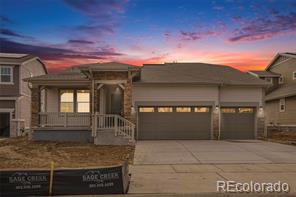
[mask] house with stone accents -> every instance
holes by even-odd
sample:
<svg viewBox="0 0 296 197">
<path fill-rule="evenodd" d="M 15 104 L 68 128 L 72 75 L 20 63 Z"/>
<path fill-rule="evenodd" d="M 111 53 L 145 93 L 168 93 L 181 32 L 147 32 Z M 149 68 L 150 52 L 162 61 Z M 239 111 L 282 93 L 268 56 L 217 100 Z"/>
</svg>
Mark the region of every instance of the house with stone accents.
<svg viewBox="0 0 296 197">
<path fill-rule="evenodd" d="M 33 139 L 40 140 L 73 141 L 93 142 L 97 144 L 125 144 L 138 140 L 183 139 L 256 139 L 264 136 L 265 132 L 264 125 L 265 113 L 264 98 L 265 92 L 264 90 L 268 83 L 256 77 L 227 66 L 199 63 L 180 63 L 146 64 L 141 67 L 113 62 L 75 66 L 62 72 L 29 78 L 25 80 L 30 83 L 32 88 L 32 117 L 31 122 Z"/>
<path fill-rule="evenodd" d="M 6 53 L 0 53 L 0 137 L 13 137 L 20 136 L 25 130 L 30 130 L 31 110 L 31 92 L 27 82 L 23 82 L 23 79 L 30 77 L 47 74 L 47 71 L 45 65 L 39 58 L 33 55 L 26 54 Z"/>
<path fill-rule="evenodd" d="M 277 54 L 266 68 L 265 70 L 248 71 L 249 73 L 255 76 L 268 82 L 271 85 L 267 88 L 265 97 L 266 119 L 267 127 L 268 131 L 296 131 L 296 53 L 291 53 L 281 53 Z"/>
</svg>

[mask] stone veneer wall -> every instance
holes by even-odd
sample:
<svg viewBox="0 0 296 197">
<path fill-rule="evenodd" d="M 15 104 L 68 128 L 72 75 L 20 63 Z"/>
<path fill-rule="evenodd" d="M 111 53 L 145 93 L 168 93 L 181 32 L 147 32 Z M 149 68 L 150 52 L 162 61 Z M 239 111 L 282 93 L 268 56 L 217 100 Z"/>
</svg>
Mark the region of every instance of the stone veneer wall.
<svg viewBox="0 0 296 197">
<path fill-rule="evenodd" d="M 39 120 L 40 104 L 40 91 L 39 86 L 36 86 L 31 89 L 31 127 L 33 128 L 38 126 L 39 124 Z"/>
<path fill-rule="evenodd" d="M 265 118 L 263 117 L 257 117 L 257 139 L 261 139 L 265 137 Z"/>
<path fill-rule="evenodd" d="M 132 119 L 131 115 L 132 101 L 132 80 L 131 73 L 130 71 L 126 72 L 113 72 L 107 71 L 105 72 L 98 72 L 93 75 L 95 80 L 127 80 L 127 83 L 123 84 L 125 88 L 123 92 L 124 92 L 123 101 L 123 117 L 130 120 Z M 98 111 L 99 107 L 99 94 L 98 90 L 95 94 L 95 111 Z"/>
<path fill-rule="evenodd" d="M 213 138 L 214 139 L 216 139 L 217 140 L 219 136 L 219 113 L 215 112 L 213 112 L 213 114 L 212 118 L 213 118 L 212 122 Z"/>
</svg>

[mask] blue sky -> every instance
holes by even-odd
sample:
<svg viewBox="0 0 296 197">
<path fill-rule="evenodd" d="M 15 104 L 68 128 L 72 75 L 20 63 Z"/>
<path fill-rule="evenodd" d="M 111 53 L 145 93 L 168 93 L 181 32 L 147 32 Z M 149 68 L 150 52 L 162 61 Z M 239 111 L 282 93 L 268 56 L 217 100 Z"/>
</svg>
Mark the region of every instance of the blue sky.
<svg viewBox="0 0 296 197">
<path fill-rule="evenodd" d="M 292 0 L 259 0 L 253 1 L 243 0 L 239 1 L 231 0 L 197 0 L 193 1 L 189 0 L 177 1 L 167 0 L 31 0 L 0 0 L 0 52 L 32 53 L 41 57 L 52 71 L 59 70 L 75 64 L 80 64 L 94 62 L 119 61 L 139 65 L 146 63 L 158 63 L 174 61 L 183 62 L 204 62 L 230 65 L 242 70 L 253 69 L 263 69 L 277 52 L 296 52 L 296 2 Z"/>
</svg>

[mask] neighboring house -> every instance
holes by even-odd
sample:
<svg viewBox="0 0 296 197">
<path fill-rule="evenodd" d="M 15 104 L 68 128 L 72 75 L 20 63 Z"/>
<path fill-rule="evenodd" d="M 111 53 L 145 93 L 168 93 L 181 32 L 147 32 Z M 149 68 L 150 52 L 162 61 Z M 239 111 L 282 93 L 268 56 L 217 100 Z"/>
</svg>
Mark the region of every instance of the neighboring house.
<svg viewBox="0 0 296 197">
<path fill-rule="evenodd" d="M 40 140 L 60 140 L 94 142 L 98 144 L 119 144 L 134 140 L 164 139 L 255 139 L 264 136 L 264 90 L 268 83 L 233 68 L 226 66 L 197 63 L 171 63 L 146 65 L 140 67 L 114 62 L 92 64 L 77 66 L 56 74 L 48 74 L 27 79 L 32 85 L 32 117 L 33 139 Z M 45 100 L 45 109 L 40 109 L 40 98 L 44 90 Z"/>
<path fill-rule="evenodd" d="M 296 53 L 278 53 L 275 57 L 267 67 L 264 71 L 249 71 L 249 73 L 258 77 L 266 80 L 270 82 L 270 85 L 266 92 L 265 103 L 266 101 L 266 119 L 267 127 L 271 128 L 275 126 L 281 130 L 292 130 L 296 131 Z"/>
<path fill-rule="evenodd" d="M 20 130 L 28 129 L 30 128 L 31 110 L 31 92 L 27 82 L 23 82 L 23 79 L 26 78 L 46 74 L 47 72 L 44 64 L 38 57 L 26 54 L 22 54 L 0 53 L 0 137 L 14 137 L 20 135 Z"/>
</svg>

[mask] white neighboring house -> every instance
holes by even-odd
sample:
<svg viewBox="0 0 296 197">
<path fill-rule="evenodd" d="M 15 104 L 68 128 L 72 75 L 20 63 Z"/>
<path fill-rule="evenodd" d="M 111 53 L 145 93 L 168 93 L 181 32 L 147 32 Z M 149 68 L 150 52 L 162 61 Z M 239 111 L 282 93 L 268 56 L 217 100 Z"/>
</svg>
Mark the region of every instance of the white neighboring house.
<svg viewBox="0 0 296 197">
<path fill-rule="evenodd" d="M 23 81 L 24 78 L 28 78 L 41 75 L 48 74 L 44 63 L 37 57 L 32 55 L 24 54 L 4 53 L 0 53 L 0 137 L 14 137 L 20 135 L 22 131 L 30 128 L 31 114 L 31 92 L 28 83 Z"/>
</svg>

